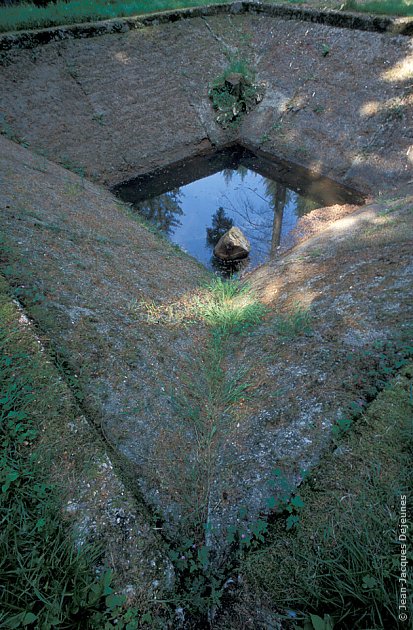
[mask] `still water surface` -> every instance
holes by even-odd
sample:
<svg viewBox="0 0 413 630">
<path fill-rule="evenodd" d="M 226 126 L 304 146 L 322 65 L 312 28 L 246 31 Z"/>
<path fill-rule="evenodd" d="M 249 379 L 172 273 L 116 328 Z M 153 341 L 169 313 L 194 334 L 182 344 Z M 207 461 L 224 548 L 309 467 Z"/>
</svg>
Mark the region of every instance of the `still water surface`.
<svg viewBox="0 0 413 630">
<path fill-rule="evenodd" d="M 318 203 L 300 195 L 279 182 L 266 178 L 244 166 L 240 166 L 236 169 L 226 169 L 145 201 L 134 203 L 134 209 L 153 223 L 174 242 L 210 269 L 219 269 L 219 263 L 213 255 L 213 249 L 218 239 L 233 225 L 239 227 L 251 243 L 251 252 L 249 258 L 249 267 L 252 268 L 262 263 L 275 255 L 279 246 L 285 243 L 288 235 L 295 226 L 299 217 L 317 207 Z"/>
<path fill-rule="evenodd" d="M 238 269 L 225 267 L 212 253 L 218 239 L 232 226 L 239 227 L 251 243 L 251 251 L 249 257 L 239 264 L 239 268 L 253 268 L 276 255 L 279 247 L 287 244 L 292 231 L 300 217 L 316 208 L 341 203 L 362 203 L 363 199 L 356 191 L 352 191 L 324 177 L 311 173 L 302 167 L 285 162 L 259 157 L 246 148 L 236 146 L 208 155 L 194 157 L 123 183 L 113 190 L 118 196 L 132 205 L 133 209 L 155 225 L 174 242 L 210 269 L 217 270 L 225 274 Z"/>
</svg>

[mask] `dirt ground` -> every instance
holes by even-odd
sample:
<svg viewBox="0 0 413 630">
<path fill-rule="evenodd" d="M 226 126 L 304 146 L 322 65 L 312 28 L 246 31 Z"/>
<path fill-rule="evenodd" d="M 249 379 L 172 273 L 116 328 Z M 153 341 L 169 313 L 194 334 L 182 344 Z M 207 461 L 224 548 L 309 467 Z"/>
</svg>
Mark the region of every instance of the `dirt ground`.
<svg viewBox="0 0 413 630">
<path fill-rule="evenodd" d="M 217 146 L 235 142 L 302 165 L 375 198 L 353 214 L 332 210 L 326 223 L 317 215 L 302 225 L 301 242 L 280 259 L 253 272 L 247 279 L 269 311 L 265 320 L 252 334 L 233 340 L 224 369 L 229 376 L 241 365 L 255 394 L 236 408 L 229 423 L 214 438 L 215 455 L 209 518 L 221 546 L 227 526 L 236 521 L 239 505 L 248 505 L 252 520 L 265 509 L 269 479 L 275 466 L 282 466 L 287 476 L 299 483 L 301 470 L 313 466 L 329 443 L 331 426 L 355 396 L 363 396 L 350 377 L 376 342 L 395 339 L 410 319 L 413 300 L 411 253 L 413 239 L 412 44 L 409 38 L 250 15 L 220 15 L 146 27 L 136 31 L 79 40 L 66 40 L 27 50 L 14 50 L 2 54 L 0 107 L 5 137 L 0 137 L 1 209 L 0 226 L 6 240 L 1 269 L 50 346 L 67 361 L 69 375 L 79 379 L 89 417 L 119 454 L 126 476 L 135 480 L 135 495 L 163 516 L 169 535 L 177 534 L 194 498 L 188 493 L 194 468 L 196 433 L 176 411 L 175 398 L 191 382 L 202 381 L 202 361 L 207 335 L 203 326 L 191 323 L 167 323 L 156 315 L 158 307 L 189 301 L 209 277 L 204 268 L 140 225 L 107 189 L 127 179 Z M 236 131 L 226 132 L 218 127 L 207 95 L 208 84 L 234 57 L 246 59 L 265 86 L 265 98 Z M 277 331 L 277 317 L 297 312 L 297 304 L 307 313 L 312 326 L 285 340 Z"/>
</svg>

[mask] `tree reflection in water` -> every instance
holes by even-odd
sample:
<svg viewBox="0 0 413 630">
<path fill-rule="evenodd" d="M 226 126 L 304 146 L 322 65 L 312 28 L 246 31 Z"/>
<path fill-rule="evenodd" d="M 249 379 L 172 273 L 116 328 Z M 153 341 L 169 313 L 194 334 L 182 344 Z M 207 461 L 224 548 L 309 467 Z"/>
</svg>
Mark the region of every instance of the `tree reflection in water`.
<svg viewBox="0 0 413 630">
<path fill-rule="evenodd" d="M 236 215 L 240 218 L 236 223 L 246 234 L 250 241 L 252 246 L 263 255 L 274 258 L 281 241 L 283 217 L 285 208 L 295 193 L 288 189 L 285 185 L 264 177 L 265 189 L 265 196 L 261 195 L 256 188 L 246 187 L 257 197 L 259 208 L 251 200 L 251 196 L 245 194 L 240 196 L 241 202 L 236 207 L 231 199 L 226 195 L 225 200 L 232 215 Z M 222 221 L 225 216 L 224 208 L 220 208 L 214 216 L 213 226 Z M 224 174 L 226 184 L 230 183 L 235 171 L 230 169 L 225 169 Z M 243 182 L 248 171 L 247 167 L 241 166 L 236 171 Z M 212 228 L 207 229 L 207 242 L 211 245 L 209 235 L 213 233 Z M 227 217 L 228 221 L 233 221 Z"/>
<path fill-rule="evenodd" d="M 229 217 L 225 215 L 224 207 L 219 207 L 217 211 L 212 215 L 212 226 L 206 229 L 207 235 L 206 239 L 209 246 L 213 249 L 218 242 L 221 237 L 233 226 L 233 220 Z"/>
<path fill-rule="evenodd" d="M 256 266 L 276 256 L 280 245 L 295 226 L 298 218 L 318 205 L 308 199 L 289 189 L 283 184 L 262 176 L 242 165 L 236 169 L 229 168 L 181 187 L 176 187 L 170 191 L 144 201 L 135 202 L 133 208 L 178 244 L 207 266 L 225 276 L 238 272 L 249 265 Z M 214 256 L 213 250 L 220 237 L 233 226 L 239 227 L 251 243 L 251 255 L 242 261 L 224 262 Z"/>
<path fill-rule="evenodd" d="M 182 194 L 178 188 L 171 191 L 148 200 L 133 204 L 133 209 L 153 224 L 160 230 L 170 236 L 181 223 L 179 217 L 184 214 L 180 204 Z"/>
<path fill-rule="evenodd" d="M 287 193 L 291 193 L 291 191 L 287 190 L 286 186 L 277 182 L 267 179 L 265 180 L 266 194 L 269 200 L 270 206 L 272 206 L 273 218 L 271 230 L 271 238 L 269 255 L 270 259 L 274 259 L 281 240 L 281 232 L 284 210 L 287 200 Z"/>
<path fill-rule="evenodd" d="M 206 229 L 207 234 L 206 239 L 207 246 L 211 247 L 212 253 L 210 261 L 211 267 L 221 275 L 225 277 L 229 277 L 248 265 L 248 258 L 237 261 L 223 261 L 214 255 L 213 250 L 215 246 L 223 235 L 233 226 L 233 220 L 226 215 L 223 207 L 219 207 L 216 212 L 212 215 L 212 226 Z M 230 183 L 230 177 L 227 181 L 228 172 L 233 172 L 229 169 L 226 169 L 224 173 L 226 183 Z"/>
</svg>

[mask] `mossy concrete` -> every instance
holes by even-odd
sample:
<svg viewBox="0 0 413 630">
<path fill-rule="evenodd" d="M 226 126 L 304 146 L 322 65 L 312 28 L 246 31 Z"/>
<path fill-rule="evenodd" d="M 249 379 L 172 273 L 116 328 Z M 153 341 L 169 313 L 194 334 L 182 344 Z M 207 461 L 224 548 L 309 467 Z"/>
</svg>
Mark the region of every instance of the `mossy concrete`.
<svg viewBox="0 0 413 630">
<path fill-rule="evenodd" d="M 13 48 L 2 53 L 0 108 L 3 132 L 11 138 L 17 139 L 56 162 L 83 170 L 86 176 L 111 186 L 140 174 L 223 144 L 237 140 L 336 179 L 364 192 L 374 192 L 410 180 L 412 167 L 411 141 L 412 96 L 410 86 L 412 50 L 409 37 L 335 27 L 319 22 L 286 19 L 274 8 L 257 5 L 258 13 L 226 11 L 217 16 L 198 8 L 189 10 L 188 19 L 172 20 L 146 17 L 139 21 L 142 28 L 93 37 L 51 40 L 47 44 L 28 49 Z M 245 59 L 256 73 L 256 80 L 265 84 L 266 92 L 262 102 L 233 133 L 224 133 L 217 124 L 207 95 L 208 85 L 234 57 Z M 279 11 L 287 12 L 293 9 L 283 6 Z"/>
</svg>

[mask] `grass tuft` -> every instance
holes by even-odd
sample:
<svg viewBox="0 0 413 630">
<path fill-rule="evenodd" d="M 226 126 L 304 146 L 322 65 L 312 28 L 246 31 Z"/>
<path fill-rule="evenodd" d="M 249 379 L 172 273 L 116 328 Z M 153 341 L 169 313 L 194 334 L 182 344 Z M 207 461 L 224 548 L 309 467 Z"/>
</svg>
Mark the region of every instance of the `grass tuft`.
<svg viewBox="0 0 413 630">
<path fill-rule="evenodd" d="M 198 300 L 197 309 L 199 317 L 206 322 L 208 326 L 218 331 L 221 336 L 233 333 L 241 333 L 258 324 L 262 319 L 266 312 L 266 308 L 262 303 L 258 302 L 247 284 L 240 285 L 238 280 L 229 280 L 225 281 L 218 277 L 215 281 L 206 287 L 206 291 L 202 299 Z"/>
<path fill-rule="evenodd" d="M 287 338 L 293 338 L 298 335 L 303 334 L 310 334 L 312 330 L 312 316 L 309 309 L 302 306 L 302 305 L 297 302 L 289 313 L 276 315 L 273 320 L 273 325 L 278 335 Z"/>
</svg>

